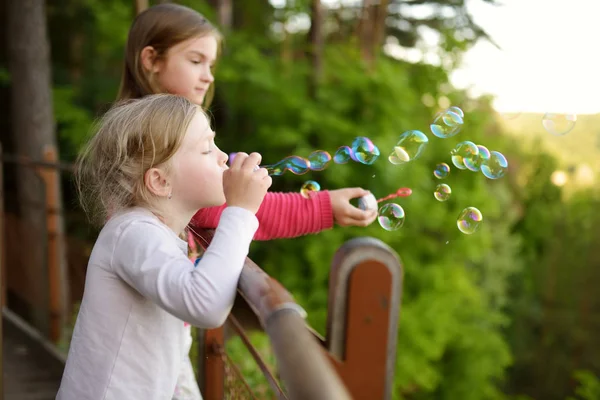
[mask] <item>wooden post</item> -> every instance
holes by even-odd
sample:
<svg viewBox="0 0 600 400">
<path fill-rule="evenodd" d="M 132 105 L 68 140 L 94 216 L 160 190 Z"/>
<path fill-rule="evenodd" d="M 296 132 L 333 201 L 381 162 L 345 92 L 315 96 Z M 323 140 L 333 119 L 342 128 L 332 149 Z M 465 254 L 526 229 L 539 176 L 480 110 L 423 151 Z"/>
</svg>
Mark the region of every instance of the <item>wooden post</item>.
<svg viewBox="0 0 600 400">
<path fill-rule="evenodd" d="M 7 283 L 6 285 L 7 273 L 6 259 L 5 252 L 5 233 L 4 229 L 5 223 L 4 206 L 4 202 L 3 169 L 4 161 L 0 159 L 0 311 L 6 306 L 7 300 Z M 0 157 L 2 154 L 2 146 L 0 142 Z M 1 334 L 1 328 L 0 330 L 0 336 Z M 1 347 L 0 349 L 0 355 L 1 353 Z M 1 380 L 1 373 L 0 378 Z"/>
<path fill-rule="evenodd" d="M 5 246 L 4 239 L 4 197 L 3 174 L 3 160 L 0 159 L 0 389 L 0 400 L 4 399 L 3 364 L 4 357 L 3 352 L 3 345 L 4 341 L 3 336 L 3 312 L 6 302 L 6 281 L 4 251 Z M 0 142 L 0 157 L 2 154 L 2 146 Z"/>
<path fill-rule="evenodd" d="M 203 398 L 206 400 L 225 400 L 225 363 L 221 351 L 225 351 L 224 346 L 224 331 L 222 326 L 221 328 L 206 330 L 203 333 L 203 340 L 201 343 L 200 356 L 204 357 L 204 375 L 202 380 L 203 392 Z"/>
<path fill-rule="evenodd" d="M 61 256 L 62 234 L 59 223 L 62 211 L 60 207 L 58 188 L 56 183 L 60 180 L 60 174 L 57 168 L 41 167 L 37 172 L 44 182 L 45 188 L 46 224 L 47 234 L 47 257 L 49 300 L 50 327 L 49 336 L 50 340 L 54 343 L 58 343 L 61 337 L 64 318 L 63 301 L 63 290 L 61 290 L 64 283 L 62 278 Z M 58 157 L 56 149 L 52 146 L 44 148 L 43 157 L 44 161 L 50 163 L 57 163 Z"/>
<path fill-rule="evenodd" d="M 330 273 L 329 304 L 327 327 L 327 353 L 352 396 L 356 400 L 391 399 L 396 359 L 396 343 L 401 300 L 402 276 L 402 268 L 398 257 L 395 252 L 382 242 L 372 238 L 357 238 L 345 243 L 335 255 Z"/>
</svg>

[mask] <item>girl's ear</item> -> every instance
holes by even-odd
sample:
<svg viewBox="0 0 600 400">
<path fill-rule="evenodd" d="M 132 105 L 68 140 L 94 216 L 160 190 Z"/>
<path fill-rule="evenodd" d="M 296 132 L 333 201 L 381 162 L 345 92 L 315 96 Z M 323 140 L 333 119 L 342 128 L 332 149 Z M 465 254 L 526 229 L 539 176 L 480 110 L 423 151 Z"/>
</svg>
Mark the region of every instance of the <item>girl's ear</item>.
<svg viewBox="0 0 600 400">
<path fill-rule="evenodd" d="M 158 72 L 157 53 L 155 49 L 151 46 L 147 46 L 142 49 L 140 54 L 140 58 L 142 65 L 145 70 L 149 72 L 154 73 Z"/>
<path fill-rule="evenodd" d="M 144 174 L 144 183 L 147 189 L 154 195 L 160 197 L 169 197 L 171 188 L 168 183 L 167 177 L 165 172 L 159 168 L 151 168 Z"/>
</svg>

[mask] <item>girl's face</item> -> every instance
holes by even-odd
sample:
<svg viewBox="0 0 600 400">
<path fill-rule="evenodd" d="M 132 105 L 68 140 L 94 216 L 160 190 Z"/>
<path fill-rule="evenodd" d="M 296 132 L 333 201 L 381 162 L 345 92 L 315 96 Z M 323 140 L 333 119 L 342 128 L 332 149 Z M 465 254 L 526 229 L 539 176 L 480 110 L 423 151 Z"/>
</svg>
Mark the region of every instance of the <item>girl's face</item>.
<svg viewBox="0 0 600 400">
<path fill-rule="evenodd" d="M 217 39 L 212 35 L 206 35 L 201 37 L 188 39 L 170 48 L 163 59 L 158 60 L 155 65 L 155 71 L 158 83 L 162 89 L 169 93 L 182 96 L 196 104 L 201 105 L 208 90 L 214 80 L 212 69 L 217 57 Z"/>
<path fill-rule="evenodd" d="M 226 164 L 228 156 L 217 147 L 214 142 L 215 134 L 210 127 L 208 120 L 202 113 L 198 112 L 193 118 L 183 139 L 180 147 L 172 158 L 171 170 L 173 201 L 180 202 L 185 210 L 195 210 L 206 207 L 219 206 L 225 203 L 222 178 L 223 172 L 228 168 Z"/>
</svg>

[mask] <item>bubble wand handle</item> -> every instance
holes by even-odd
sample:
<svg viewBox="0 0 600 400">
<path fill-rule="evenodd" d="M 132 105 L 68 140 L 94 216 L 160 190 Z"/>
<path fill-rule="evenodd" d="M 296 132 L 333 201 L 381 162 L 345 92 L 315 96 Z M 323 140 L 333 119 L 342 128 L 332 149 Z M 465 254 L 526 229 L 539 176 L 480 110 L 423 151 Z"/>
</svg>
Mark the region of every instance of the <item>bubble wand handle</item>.
<svg viewBox="0 0 600 400">
<path fill-rule="evenodd" d="M 399 189 L 394 193 L 386 196 L 377 200 L 378 203 L 384 201 L 398 197 L 407 197 L 411 195 L 413 191 L 409 188 L 404 187 Z"/>
</svg>

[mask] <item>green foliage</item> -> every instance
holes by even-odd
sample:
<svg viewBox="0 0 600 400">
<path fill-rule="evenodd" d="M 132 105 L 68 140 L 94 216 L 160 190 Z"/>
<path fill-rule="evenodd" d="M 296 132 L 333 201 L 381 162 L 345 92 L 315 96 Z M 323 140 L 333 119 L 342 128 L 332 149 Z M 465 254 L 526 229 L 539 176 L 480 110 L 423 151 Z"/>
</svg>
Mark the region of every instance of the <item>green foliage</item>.
<svg viewBox="0 0 600 400">
<path fill-rule="evenodd" d="M 54 86 L 53 93 L 54 111 L 55 113 L 61 158 L 67 160 L 74 160 L 79 150 L 88 136 L 86 133 L 91 129 L 92 119 L 90 113 L 87 109 L 77 105 L 73 87 L 65 86 Z"/>
<path fill-rule="evenodd" d="M 600 399 L 600 378 L 592 372 L 584 370 L 579 370 L 574 372 L 574 378 L 578 381 L 579 385 L 576 390 L 577 397 L 569 397 L 568 400 L 593 400 Z"/>
<path fill-rule="evenodd" d="M 327 49 L 324 79 L 314 100 L 306 91 L 309 67 L 302 59 L 292 66 L 272 58 L 265 58 L 259 48 L 248 46 L 246 38 L 228 37 L 230 57 L 223 60 L 218 71 L 219 97 L 217 104 L 227 104 L 228 119 L 217 121 L 219 145 L 227 151 L 260 151 L 268 164 L 291 154 L 306 156 L 316 148 L 334 152 L 339 145 L 348 145 L 357 136 L 369 136 L 380 148 L 383 156 L 372 166 L 357 164 L 333 165 L 327 170 L 298 177 L 287 175 L 275 179 L 274 190 L 297 190 L 303 180 L 316 179 L 326 190 L 358 185 L 368 188 L 380 197 L 404 185 L 413 188 L 414 195 L 400 202 L 407 213 L 406 225 L 398 232 L 386 232 L 376 225 L 363 229 L 339 229 L 299 239 L 266 243 L 255 246 L 252 255 L 259 264 L 291 290 L 309 313 L 309 322 L 323 334 L 326 317 L 328 269 L 327 261 L 345 240 L 358 235 L 379 237 L 399 252 L 405 267 L 405 288 L 399 333 L 396 388 L 397 398 L 404 398 L 414 391 L 416 398 L 491 398 L 500 396 L 495 384 L 511 360 L 510 351 L 499 332 L 506 320 L 501 310 L 506 301 L 507 278 L 520 268 L 515 256 L 520 242 L 509 233 L 517 214 L 511 208 L 511 194 L 501 182 L 489 182 L 480 174 L 454 170 L 449 181 L 454 196 L 446 203 L 438 203 L 432 195 L 436 182 L 431 172 L 437 162 L 449 162 L 449 151 L 458 141 L 468 139 L 500 149 L 504 141 L 483 135 L 490 118 L 477 109 L 470 112 L 464 132 L 454 138 L 443 140 L 430 135 L 430 146 L 422 159 L 401 169 L 387 163 L 387 156 L 400 133 L 412 128 L 428 132 L 428 122 L 435 111 L 422 105 L 419 100 L 424 88 L 437 95 L 437 87 L 448 79 L 443 71 L 429 66 L 408 65 L 391 59 L 382 59 L 373 73 L 367 73 L 352 45 Z M 475 205 L 484 213 L 485 224 L 477 234 L 465 237 L 456 230 L 456 217 L 463 207 Z M 452 93 L 458 106 L 465 100 L 460 93 Z"/>
</svg>

